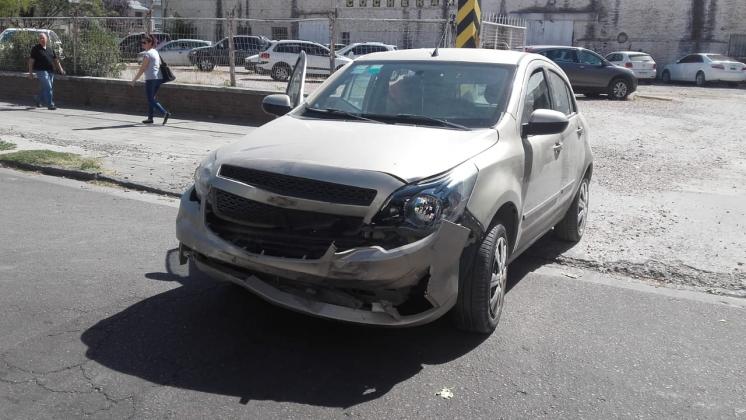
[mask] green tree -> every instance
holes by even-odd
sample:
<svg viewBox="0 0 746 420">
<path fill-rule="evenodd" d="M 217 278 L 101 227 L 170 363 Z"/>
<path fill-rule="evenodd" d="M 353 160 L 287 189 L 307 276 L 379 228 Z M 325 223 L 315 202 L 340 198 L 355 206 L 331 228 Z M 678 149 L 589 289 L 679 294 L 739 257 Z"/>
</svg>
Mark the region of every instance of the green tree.
<svg viewBox="0 0 746 420">
<path fill-rule="evenodd" d="M 30 9 L 33 0 L 0 0 L 0 17 L 6 17 L 26 16 Z"/>
</svg>

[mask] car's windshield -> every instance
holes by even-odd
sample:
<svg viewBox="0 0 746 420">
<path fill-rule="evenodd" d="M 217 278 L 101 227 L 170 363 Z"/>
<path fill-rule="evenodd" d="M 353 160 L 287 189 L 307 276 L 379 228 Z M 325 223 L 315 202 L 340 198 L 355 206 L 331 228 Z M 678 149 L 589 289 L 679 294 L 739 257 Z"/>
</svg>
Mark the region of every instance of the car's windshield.
<svg viewBox="0 0 746 420">
<path fill-rule="evenodd" d="M 436 125 L 438 119 L 443 122 L 442 126 L 462 126 L 472 128 L 489 127 L 495 124 L 499 116 L 505 109 L 513 78 L 514 66 L 490 64 L 429 62 L 373 62 L 367 61 L 354 64 L 347 68 L 344 73 L 311 100 L 304 115 L 315 118 L 341 118 L 347 113 L 387 122 L 410 124 L 418 123 Z M 321 113 L 313 110 L 335 110 L 344 112 Z"/>
<path fill-rule="evenodd" d="M 0 42 L 8 42 L 11 40 L 15 33 L 15 31 L 9 30 L 5 30 L 7 31 L 3 31 L 0 35 Z"/>
</svg>

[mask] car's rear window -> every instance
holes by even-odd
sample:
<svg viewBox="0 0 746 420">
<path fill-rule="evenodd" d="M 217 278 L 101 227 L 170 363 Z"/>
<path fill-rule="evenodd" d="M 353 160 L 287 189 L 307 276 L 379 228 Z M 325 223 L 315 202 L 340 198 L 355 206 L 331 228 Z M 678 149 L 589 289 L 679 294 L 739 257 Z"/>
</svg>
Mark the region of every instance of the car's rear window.
<svg viewBox="0 0 746 420">
<path fill-rule="evenodd" d="M 646 54 L 630 54 L 629 57 L 631 61 L 640 62 L 650 62 L 654 61 L 652 57 L 650 55 Z"/>
<path fill-rule="evenodd" d="M 735 60 L 729 57 L 723 55 L 717 54 L 707 54 L 707 56 L 710 60 L 715 61 L 735 61 Z"/>
</svg>

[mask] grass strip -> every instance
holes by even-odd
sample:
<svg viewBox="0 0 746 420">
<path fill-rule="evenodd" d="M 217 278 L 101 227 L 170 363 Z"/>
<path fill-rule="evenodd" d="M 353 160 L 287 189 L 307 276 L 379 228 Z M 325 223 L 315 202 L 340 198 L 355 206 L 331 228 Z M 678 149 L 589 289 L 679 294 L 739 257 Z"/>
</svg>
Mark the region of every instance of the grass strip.
<svg viewBox="0 0 746 420">
<path fill-rule="evenodd" d="M 31 165 L 52 166 L 65 169 L 78 170 L 92 172 L 97 172 L 101 170 L 101 164 L 98 159 L 90 158 L 86 158 L 74 153 L 69 153 L 57 152 L 49 150 L 24 150 L 5 154 L 0 154 L 0 162 L 19 163 Z"/>
<path fill-rule="evenodd" d="M 5 151 L 15 149 L 16 145 L 13 143 L 0 140 L 0 151 Z"/>
</svg>

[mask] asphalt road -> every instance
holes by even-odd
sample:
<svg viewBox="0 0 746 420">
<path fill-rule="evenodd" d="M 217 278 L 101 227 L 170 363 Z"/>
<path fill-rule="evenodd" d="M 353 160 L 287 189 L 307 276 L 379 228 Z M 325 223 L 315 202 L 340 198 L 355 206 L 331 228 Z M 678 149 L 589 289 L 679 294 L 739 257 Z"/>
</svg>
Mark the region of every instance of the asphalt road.
<svg viewBox="0 0 746 420">
<path fill-rule="evenodd" d="M 176 208 L 173 200 L 0 169 L 0 419 L 78 418 L 88 415 L 94 418 L 534 418 L 746 418 L 746 300 L 648 286 L 576 270 L 563 276 L 560 268 L 542 266 L 538 258 L 520 258 L 511 267 L 511 288 L 497 333 L 485 338 L 457 332 L 445 321 L 414 329 L 392 330 L 356 327 L 318 320 L 272 307 L 234 286 L 216 283 L 175 264 L 173 228 Z M 444 387 L 452 389 L 453 399 L 434 395 Z"/>
</svg>

